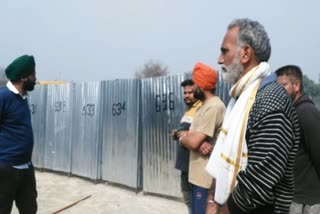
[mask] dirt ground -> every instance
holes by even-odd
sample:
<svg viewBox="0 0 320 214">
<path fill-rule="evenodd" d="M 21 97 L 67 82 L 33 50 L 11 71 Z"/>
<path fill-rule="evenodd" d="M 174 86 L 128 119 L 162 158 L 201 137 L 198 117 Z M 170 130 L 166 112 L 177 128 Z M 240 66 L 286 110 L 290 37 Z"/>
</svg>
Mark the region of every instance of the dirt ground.
<svg viewBox="0 0 320 214">
<path fill-rule="evenodd" d="M 187 207 L 180 201 L 150 195 L 146 195 L 141 192 L 137 193 L 133 190 L 128 190 L 128 189 L 108 184 L 99 184 L 76 177 L 71 177 L 50 172 L 42 172 L 36 171 L 38 198 L 38 214 L 51 214 L 75 202 L 88 196 L 90 197 L 59 213 L 66 214 L 130 214 L 138 214 L 142 213 L 151 214 L 187 214 Z M 15 214 L 19 214 L 14 205 L 12 213 Z"/>
</svg>

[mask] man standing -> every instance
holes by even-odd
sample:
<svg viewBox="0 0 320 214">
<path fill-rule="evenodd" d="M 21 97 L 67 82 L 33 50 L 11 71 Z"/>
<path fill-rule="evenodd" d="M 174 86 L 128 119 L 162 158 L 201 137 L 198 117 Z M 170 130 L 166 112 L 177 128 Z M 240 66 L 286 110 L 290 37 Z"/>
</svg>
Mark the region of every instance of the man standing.
<svg viewBox="0 0 320 214">
<path fill-rule="evenodd" d="M 311 99 L 307 95 L 303 94 L 303 90 L 302 71 L 297 65 L 288 65 L 280 68 L 276 71 L 278 82 L 282 84 L 292 99 L 297 112 L 301 133 L 299 148 L 295 161 L 294 172 L 295 191 L 294 194 L 293 202 L 290 209 L 290 214 L 316 214 L 320 213 L 320 158 L 319 154 L 320 148 L 320 112 Z"/>
<path fill-rule="evenodd" d="M 31 162 L 33 146 L 33 132 L 31 124 L 31 117 L 27 99 L 27 91 L 33 91 L 36 82 L 35 63 L 33 56 L 24 55 L 14 60 L 5 70 L 6 75 L 9 80 L 6 86 L 0 89 L 0 214 L 10 214 L 14 200 L 20 214 L 34 214 L 37 210 L 37 204 L 36 199 L 37 195 L 34 169 Z"/>
<path fill-rule="evenodd" d="M 180 143 L 186 148 L 190 149 L 189 177 L 189 181 L 192 185 L 191 204 L 191 214 L 204 214 L 208 190 L 211 186 L 212 182 L 212 178 L 205 170 L 209 155 L 214 145 L 218 130 L 221 126 L 225 109 L 225 105 L 215 94 L 216 84 L 218 80 L 218 75 L 216 71 L 207 65 L 201 63 L 197 63 L 194 68 L 192 75 L 193 82 L 199 87 L 195 93 L 195 98 L 204 98 L 202 107 L 198 110 L 190 127 L 190 131 L 180 132 L 178 134 Z"/>
<path fill-rule="evenodd" d="M 206 169 L 215 179 L 216 183 L 208 200 L 207 208 L 209 214 L 211 207 L 214 214 L 219 208 L 219 213 L 255 213 L 259 214 L 270 213 L 288 213 L 294 192 L 293 173 L 294 160 L 298 148 L 299 136 L 299 128 L 296 114 L 291 101 L 283 87 L 276 80 L 276 75 L 271 72 L 268 63 L 271 51 L 269 38 L 264 28 L 260 23 L 247 19 L 237 19 L 230 24 L 221 46 L 221 53 L 217 62 L 222 66 L 224 80 L 235 84 L 230 90 L 231 99 L 228 105 L 222 128 Z"/>
<path fill-rule="evenodd" d="M 194 95 L 195 87 L 194 83 L 191 79 L 187 79 L 181 83 L 181 87 L 183 87 L 183 98 L 186 105 L 187 109 L 182 118 L 178 129 L 172 130 L 173 139 L 178 140 L 177 132 L 189 130 L 189 128 L 193 120 L 195 114 L 202 104 L 202 101 L 195 98 Z M 176 159 L 175 168 L 181 171 L 181 189 L 183 196 L 184 201 L 190 210 L 191 206 L 190 196 L 191 194 L 191 187 L 188 181 L 189 156 L 189 150 L 180 144 L 179 143 L 177 150 L 177 157 Z"/>
</svg>

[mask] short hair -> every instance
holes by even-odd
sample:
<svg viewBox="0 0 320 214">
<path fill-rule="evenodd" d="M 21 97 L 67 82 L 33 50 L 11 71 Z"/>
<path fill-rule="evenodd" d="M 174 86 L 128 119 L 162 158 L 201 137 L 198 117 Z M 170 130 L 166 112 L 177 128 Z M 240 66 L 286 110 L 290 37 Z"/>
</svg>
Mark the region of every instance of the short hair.
<svg viewBox="0 0 320 214">
<path fill-rule="evenodd" d="M 288 65 L 281 67 L 276 70 L 275 73 L 278 75 L 276 76 L 280 76 L 284 75 L 294 77 L 295 79 L 300 81 L 300 92 L 304 91 L 303 90 L 303 77 L 302 72 L 299 66 L 295 65 Z"/>
<path fill-rule="evenodd" d="M 193 86 L 194 84 L 193 80 L 191 79 L 187 79 L 181 82 L 181 87 L 189 86 Z"/>
<path fill-rule="evenodd" d="M 239 27 L 238 42 L 238 46 L 249 45 L 254 51 L 254 53 L 259 63 L 262 62 L 266 62 L 269 60 L 271 53 L 271 49 L 270 40 L 267 33 L 264 28 L 259 22 L 251 20 L 247 18 L 242 18 L 244 19 L 236 19 L 231 22 L 228 26 L 228 30 L 229 30 L 235 27 Z"/>
</svg>

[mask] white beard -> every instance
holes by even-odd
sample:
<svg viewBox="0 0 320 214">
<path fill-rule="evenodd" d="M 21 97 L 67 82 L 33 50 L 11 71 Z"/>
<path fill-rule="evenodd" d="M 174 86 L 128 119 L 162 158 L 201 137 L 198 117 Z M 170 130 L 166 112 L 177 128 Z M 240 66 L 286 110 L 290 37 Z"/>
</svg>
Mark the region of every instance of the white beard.
<svg viewBox="0 0 320 214">
<path fill-rule="evenodd" d="M 237 53 L 233 60 L 231 64 L 227 66 L 223 65 L 222 67 L 223 73 L 222 71 L 223 80 L 228 83 L 233 84 L 237 82 L 240 78 L 244 70 L 243 66 L 240 63 L 239 58 Z"/>
<path fill-rule="evenodd" d="M 235 84 L 233 83 L 237 82 L 237 77 L 236 73 L 230 71 L 226 72 L 228 71 L 223 71 L 222 74 L 223 80 L 228 83 L 231 84 Z"/>
</svg>

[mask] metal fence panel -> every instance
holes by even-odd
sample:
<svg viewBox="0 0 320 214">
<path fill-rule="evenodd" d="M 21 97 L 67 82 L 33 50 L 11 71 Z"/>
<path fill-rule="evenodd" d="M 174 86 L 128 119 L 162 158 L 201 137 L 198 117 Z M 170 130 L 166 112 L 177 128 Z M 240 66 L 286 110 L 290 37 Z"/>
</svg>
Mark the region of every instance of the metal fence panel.
<svg viewBox="0 0 320 214">
<path fill-rule="evenodd" d="M 48 169 L 56 170 L 65 172 L 70 173 L 71 163 L 71 142 L 72 130 L 73 88 L 73 83 L 65 83 L 67 84 L 55 85 L 48 85 L 47 92 L 47 103 L 45 139 L 44 166 L 47 170 Z"/>
<path fill-rule="evenodd" d="M 45 144 L 46 114 L 47 104 L 46 100 L 47 96 L 47 87 L 43 85 L 36 85 L 34 91 L 30 92 L 30 94 L 28 100 L 31 114 L 32 124 L 34 136 L 34 147 L 33 151 L 32 160 L 34 166 L 39 168 L 43 168 L 44 162 L 44 148 Z"/>
<path fill-rule="evenodd" d="M 88 82 L 84 83 L 74 83 L 74 88 L 73 122 L 72 120 L 73 127 L 72 148 L 72 166 L 71 173 L 93 179 L 98 179 L 99 166 L 100 162 L 100 149 L 102 141 L 102 113 L 101 109 L 102 105 L 102 82 Z"/>
<path fill-rule="evenodd" d="M 37 86 L 30 95 L 29 102 L 32 118 L 35 140 L 33 159 L 34 164 L 38 167 L 72 173 L 94 179 L 101 179 L 135 188 L 143 187 L 143 191 L 171 196 L 181 197 L 180 188 L 180 172 L 174 168 L 176 156 L 176 144 L 169 135 L 170 131 L 177 127 L 186 108 L 182 96 L 182 89 L 180 84 L 184 79 L 191 78 L 191 74 L 177 74 L 169 76 L 139 80 L 115 80 L 103 82 L 70 83 L 57 85 Z M 216 93 L 226 104 L 229 99 L 228 93 L 230 86 L 222 81 L 222 75 L 220 75 Z"/>
<path fill-rule="evenodd" d="M 229 93 L 229 89 L 230 89 L 232 85 L 223 81 L 223 80 L 221 72 L 219 74 L 219 79 L 218 84 L 216 90 L 216 95 L 220 97 L 220 99 L 225 103 L 226 107 L 230 99 Z"/>
<path fill-rule="evenodd" d="M 174 142 L 169 135 L 170 131 L 177 127 L 185 110 L 185 106 L 182 95 L 183 91 L 182 87 L 180 85 L 183 80 L 191 78 L 191 74 L 180 74 L 171 76 L 147 79 L 142 80 L 142 108 L 142 131 L 143 153 L 143 191 L 172 196 L 181 197 L 179 171 L 174 169 L 174 165 L 176 157 L 176 146 L 177 142 Z M 219 81 L 217 86 L 216 95 L 220 97 L 226 104 L 229 99 L 228 93 L 230 86 L 222 81 L 222 75 L 219 75 Z"/>
<path fill-rule="evenodd" d="M 181 82 L 186 78 L 186 74 L 179 74 L 170 76 L 147 79 L 142 80 L 142 87 L 141 91 L 142 101 L 142 131 L 143 153 L 143 191 L 172 196 L 181 197 L 180 184 L 180 172 L 174 168 L 176 156 L 176 144 L 169 135 L 170 131 L 178 126 L 182 115 L 185 109 L 185 105 L 182 96 Z"/>
<path fill-rule="evenodd" d="M 114 80 L 112 81 L 107 81 L 105 85 L 105 104 L 103 110 L 105 113 L 103 129 L 102 161 L 102 179 L 135 188 L 139 187 L 139 179 L 140 173 L 139 160 L 139 106 L 140 94 L 139 96 L 140 87 L 139 80 Z"/>
</svg>

